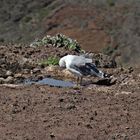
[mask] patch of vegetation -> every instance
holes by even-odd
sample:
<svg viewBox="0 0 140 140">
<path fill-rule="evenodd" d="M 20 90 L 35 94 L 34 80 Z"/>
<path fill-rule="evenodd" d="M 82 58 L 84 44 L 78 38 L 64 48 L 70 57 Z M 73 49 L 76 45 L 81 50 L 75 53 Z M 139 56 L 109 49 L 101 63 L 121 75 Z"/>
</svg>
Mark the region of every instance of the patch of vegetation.
<svg viewBox="0 0 140 140">
<path fill-rule="evenodd" d="M 44 46 L 51 45 L 54 47 L 58 47 L 57 48 L 61 47 L 65 47 L 65 48 L 70 50 L 74 50 L 78 52 L 84 51 L 82 50 L 81 49 L 81 48 L 77 41 L 70 38 L 62 34 L 58 34 L 54 36 L 50 36 L 48 35 L 43 38 L 44 39 L 39 39 L 29 45 L 32 47 Z"/>
<path fill-rule="evenodd" d="M 107 0 L 107 4 L 110 6 L 115 6 L 115 0 Z"/>
<path fill-rule="evenodd" d="M 55 56 L 52 56 L 48 57 L 48 59 L 42 60 L 39 64 L 43 66 L 52 65 L 58 65 L 59 63 L 60 58 L 59 58 Z"/>
</svg>

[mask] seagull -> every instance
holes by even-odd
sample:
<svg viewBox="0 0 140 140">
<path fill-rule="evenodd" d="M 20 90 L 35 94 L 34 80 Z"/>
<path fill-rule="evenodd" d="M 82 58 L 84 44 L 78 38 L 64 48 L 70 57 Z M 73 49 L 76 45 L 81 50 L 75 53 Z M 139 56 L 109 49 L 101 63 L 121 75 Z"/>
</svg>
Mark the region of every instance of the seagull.
<svg viewBox="0 0 140 140">
<path fill-rule="evenodd" d="M 102 78 L 108 77 L 106 76 L 108 75 L 103 72 L 97 69 L 97 66 L 96 68 L 95 64 L 92 63 L 92 59 L 88 58 L 83 57 L 85 56 L 69 55 L 67 55 L 63 57 L 59 60 L 59 66 L 63 68 L 66 68 L 68 70 L 77 77 L 77 86 L 80 79 L 80 85 L 82 84 L 82 80 L 83 76 L 89 76 L 87 75 L 96 76 Z"/>
</svg>

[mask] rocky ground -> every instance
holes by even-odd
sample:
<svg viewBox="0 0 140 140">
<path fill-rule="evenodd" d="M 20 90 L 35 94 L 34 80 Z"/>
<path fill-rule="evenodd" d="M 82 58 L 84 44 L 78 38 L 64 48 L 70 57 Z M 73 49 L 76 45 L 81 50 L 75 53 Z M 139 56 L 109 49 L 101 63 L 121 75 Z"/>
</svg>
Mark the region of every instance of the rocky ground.
<svg viewBox="0 0 140 140">
<path fill-rule="evenodd" d="M 102 140 L 106 139 L 111 140 L 139 140 L 140 136 L 140 73 L 139 68 L 129 67 L 130 68 L 118 67 L 113 63 L 110 57 L 102 54 L 86 53 L 85 56 L 92 58 L 98 64 L 98 68 L 112 75 L 113 75 L 113 81 L 103 80 L 93 77 L 85 77 L 83 82 L 87 84 L 71 87 L 69 88 L 55 87 L 47 85 L 37 85 L 39 84 L 25 85 L 21 83 L 25 80 L 24 79 L 33 77 L 37 80 L 46 76 L 64 80 L 75 81 L 75 78 L 66 71 L 60 71 L 59 66 L 53 66 L 41 65 L 40 61 L 47 58 L 55 53 L 59 58 L 68 53 L 73 54 L 78 54 L 77 52 L 68 50 L 64 48 L 56 48 L 52 46 L 43 46 L 35 48 L 27 46 L 17 45 L 10 45 L 6 46 L 1 46 L 0 57 L 0 69 L 1 73 L 0 78 L 1 83 L 0 87 L 0 140 L 47 140 L 51 139 L 58 140 Z"/>
<path fill-rule="evenodd" d="M 0 2 L 0 140 L 140 140 L 140 66 L 139 59 L 140 51 L 139 47 L 140 35 L 139 13 L 140 7 L 139 0 L 131 1 L 133 0 L 89 0 L 85 1 L 81 0 L 68 0 L 70 1 L 56 0 L 53 1 L 49 0 L 5 0 Z M 50 66 L 46 63 L 49 57 L 54 56 L 58 59 L 68 54 L 84 55 L 92 59 L 99 69 L 111 75 L 111 78 L 105 79 L 100 79 L 96 77 L 84 77 L 82 86 L 67 87 L 33 84 L 24 84 L 26 80 L 30 80 L 37 81 L 47 77 L 75 83 L 76 78 L 66 70 L 61 70 L 58 65 L 54 66 Z M 37 47 L 29 44 L 37 38 L 41 38 L 48 34 L 55 35 L 58 33 L 62 33 L 78 41 L 80 45 L 86 52 L 80 52 L 63 47 L 58 48 L 51 45 L 41 45 Z M 20 44 L 14 46 L 15 42 Z M 27 45 L 21 45 L 22 42 Z M 14 43 L 9 44 L 10 41 Z"/>
</svg>

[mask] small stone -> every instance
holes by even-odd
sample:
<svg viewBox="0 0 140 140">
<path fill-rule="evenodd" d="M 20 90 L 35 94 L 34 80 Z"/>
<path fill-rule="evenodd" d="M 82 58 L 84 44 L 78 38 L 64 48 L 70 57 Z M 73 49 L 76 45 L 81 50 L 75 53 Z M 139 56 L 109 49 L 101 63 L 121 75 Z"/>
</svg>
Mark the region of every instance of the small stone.
<svg viewBox="0 0 140 140">
<path fill-rule="evenodd" d="M 117 78 L 113 77 L 111 77 L 110 84 L 115 84 L 117 80 Z"/>
<path fill-rule="evenodd" d="M 49 67 L 45 67 L 45 71 L 50 72 L 54 72 L 58 71 L 58 66 L 47 66 Z"/>
<path fill-rule="evenodd" d="M 52 132 L 50 135 L 51 138 L 54 138 L 55 136 Z"/>
<path fill-rule="evenodd" d="M 43 93 L 47 92 L 46 91 L 45 88 L 41 87 L 39 87 L 40 91 Z"/>
<path fill-rule="evenodd" d="M 73 74 L 66 69 L 65 68 L 62 72 L 65 77 L 73 77 Z"/>
<path fill-rule="evenodd" d="M 61 98 L 60 97 L 59 102 L 63 102 L 64 100 L 65 99 Z"/>
<path fill-rule="evenodd" d="M 25 74 L 29 74 L 30 72 L 30 70 L 28 69 L 24 69 L 23 72 Z"/>
<path fill-rule="evenodd" d="M 0 78 L 0 84 L 3 84 L 5 79 L 1 77 Z"/>
<path fill-rule="evenodd" d="M 40 73 L 42 71 L 38 68 L 34 68 L 31 72 L 31 73 L 36 74 L 36 73 Z"/>
<path fill-rule="evenodd" d="M 4 82 L 7 83 L 13 83 L 14 82 L 14 78 L 12 76 L 8 76 L 5 80 L 4 78 Z"/>
<path fill-rule="evenodd" d="M 23 65 L 28 62 L 28 59 L 24 57 L 23 56 L 20 60 L 19 58 L 19 64 L 22 65 Z"/>
<path fill-rule="evenodd" d="M 128 70 L 129 73 L 132 73 L 134 71 L 133 68 L 134 67 L 129 67 Z"/>
<path fill-rule="evenodd" d="M 12 76 L 14 74 L 10 71 L 7 71 L 6 74 L 6 76 Z"/>
<path fill-rule="evenodd" d="M 89 129 L 92 129 L 92 126 L 89 124 L 88 124 L 85 126 Z"/>
<path fill-rule="evenodd" d="M 73 88 L 74 90 L 78 90 L 82 87 L 79 85 L 74 85 Z"/>
<path fill-rule="evenodd" d="M 14 89 L 17 87 L 21 86 L 20 85 L 10 84 L 3 84 L 2 86 L 8 87 Z"/>
<path fill-rule="evenodd" d="M 131 129 L 128 127 L 126 127 L 126 129 Z"/>
<path fill-rule="evenodd" d="M 20 73 L 18 73 L 13 76 L 16 78 L 22 78 L 22 74 Z"/>
<path fill-rule="evenodd" d="M 73 104 L 68 104 L 67 106 L 66 104 L 66 109 L 72 110 L 70 109 L 75 109 L 77 107 Z"/>
<path fill-rule="evenodd" d="M 23 57 L 19 59 L 19 63 L 21 67 L 22 66 L 24 68 L 32 68 L 33 66 L 33 60 L 28 58 Z"/>
<path fill-rule="evenodd" d="M 132 92 L 126 91 L 122 91 L 121 94 L 127 94 L 125 95 L 132 94 Z"/>
</svg>

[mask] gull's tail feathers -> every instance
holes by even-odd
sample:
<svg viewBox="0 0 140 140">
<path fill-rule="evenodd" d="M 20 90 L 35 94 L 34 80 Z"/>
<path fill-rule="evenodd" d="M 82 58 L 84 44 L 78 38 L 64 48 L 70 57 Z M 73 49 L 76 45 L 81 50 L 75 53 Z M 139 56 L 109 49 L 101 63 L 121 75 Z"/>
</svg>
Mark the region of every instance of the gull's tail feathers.
<svg viewBox="0 0 140 140">
<path fill-rule="evenodd" d="M 107 76 L 108 75 L 103 72 L 97 69 L 97 68 L 93 63 L 89 63 L 87 64 L 88 66 L 91 70 L 91 75 L 94 75 L 101 78 L 106 78 Z"/>
</svg>

